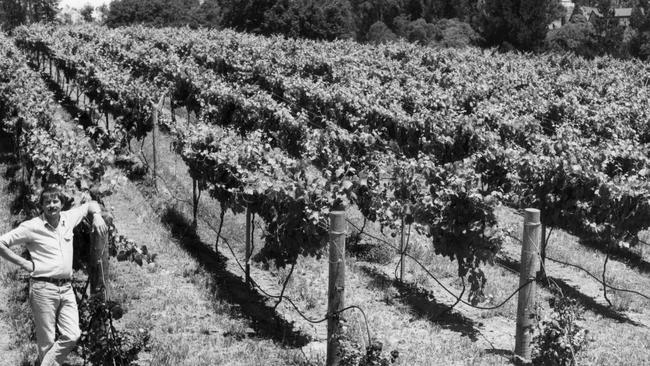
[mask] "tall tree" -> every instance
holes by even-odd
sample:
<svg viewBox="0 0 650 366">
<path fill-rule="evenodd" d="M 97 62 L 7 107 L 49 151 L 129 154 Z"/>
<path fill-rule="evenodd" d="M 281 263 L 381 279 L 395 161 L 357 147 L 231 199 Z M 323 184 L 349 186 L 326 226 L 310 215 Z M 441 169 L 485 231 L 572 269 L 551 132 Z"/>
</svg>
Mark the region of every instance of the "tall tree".
<svg viewBox="0 0 650 366">
<path fill-rule="evenodd" d="M 646 60 L 650 60 L 650 6 L 647 0 L 640 1 L 638 5 L 634 7 L 630 23 L 631 27 L 634 29 L 634 35 L 630 41 L 630 53 L 634 56 Z"/>
<path fill-rule="evenodd" d="M 262 26 L 264 22 L 266 12 L 274 6 L 277 1 L 271 0 L 225 0 L 222 2 L 223 16 L 223 26 L 230 27 L 240 31 L 246 31 L 258 33 L 262 31 Z"/>
<path fill-rule="evenodd" d="M 636 4 L 633 8 L 630 20 L 630 26 L 635 29 L 639 31 L 644 31 L 646 27 L 646 23 L 649 23 L 647 16 L 647 10 Z M 646 15 L 644 15 L 644 11 L 646 11 Z M 650 26 L 650 24 L 647 25 Z"/>
<path fill-rule="evenodd" d="M 353 15 L 358 40 L 363 41 L 367 40 L 366 36 L 371 26 L 376 22 L 380 21 L 386 25 L 391 29 L 395 30 L 394 20 L 399 16 L 403 16 L 404 9 L 402 0 L 350 0 L 351 11 Z"/>
<path fill-rule="evenodd" d="M 195 16 L 201 25 L 207 27 L 220 27 L 223 20 L 223 10 L 220 5 L 218 0 L 204 0 L 198 8 L 196 8 L 196 12 Z"/>
<path fill-rule="evenodd" d="M 598 55 L 600 51 L 597 39 L 593 25 L 586 20 L 585 22 L 570 22 L 557 29 L 549 30 L 546 41 L 547 49 L 560 52 L 566 52 L 570 51 L 587 58 L 592 58 Z"/>
<path fill-rule="evenodd" d="M 424 12 L 424 5 L 422 0 L 407 0 L 406 2 L 405 11 L 407 16 L 412 20 L 423 18 Z"/>
<path fill-rule="evenodd" d="M 466 20 L 466 17 L 471 17 L 472 9 L 472 3 L 476 3 L 478 0 L 422 0 L 423 8 L 421 17 L 425 19 L 428 22 L 433 22 L 439 19 L 449 19 L 456 18 Z"/>
<path fill-rule="evenodd" d="M 504 43 L 508 43 L 521 50 L 534 50 L 540 46 L 545 38 L 550 22 L 563 16 L 565 11 L 558 0 L 486 0 L 482 7 L 482 17 L 479 28 L 487 43 L 493 45 L 500 45 Z"/>
<path fill-rule="evenodd" d="M 96 8 L 98 16 L 98 21 L 103 22 L 105 21 L 108 15 L 109 11 L 109 6 L 106 4 L 101 4 L 103 5 L 99 6 Z"/>
<path fill-rule="evenodd" d="M 619 24 L 619 20 L 615 16 L 615 12 L 612 0 L 599 0 L 597 8 L 600 14 L 593 22 L 596 34 L 603 53 L 609 53 L 615 56 L 621 56 L 623 51 L 623 40 L 625 28 Z"/>
<path fill-rule="evenodd" d="M 93 13 L 95 9 L 94 9 L 92 5 L 88 4 L 85 4 L 79 11 L 79 13 L 84 21 L 87 22 L 92 22 L 93 20 Z"/>
<path fill-rule="evenodd" d="M 584 14 L 582 8 L 581 4 L 576 4 L 570 17 L 569 20 L 570 23 L 580 24 L 588 22 L 588 20 Z"/>
<path fill-rule="evenodd" d="M 184 25 L 197 26 L 198 21 L 194 18 L 195 14 L 193 10 L 201 5 L 198 0 L 189 0 L 185 1 L 177 0 L 114 0 L 110 5 L 108 13 L 106 17 L 105 24 L 109 26 L 119 26 L 133 24 L 145 24 L 151 26 L 180 26 Z"/>
<path fill-rule="evenodd" d="M 20 25 L 25 23 L 27 19 L 27 15 L 26 10 L 18 1 L 14 0 L 3 0 L 0 4 L 0 22 L 3 30 L 10 30 Z"/>
<path fill-rule="evenodd" d="M 341 38 L 354 38 L 354 25 L 349 3 L 343 0 L 328 0 L 324 1 L 308 0 L 299 0 L 295 1 L 285 0 L 280 0 L 264 14 L 264 22 L 260 31 L 265 34 L 283 34 L 291 37 L 330 40 Z"/>
<path fill-rule="evenodd" d="M 392 42 L 397 40 L 397 36 L 382 22 L 378 21 L 371 26 L 367 35 L 367 41 L 370 43 L 376 44 Z"/>
<path fill-rule="evenodd" d="M 46 22 L 53 21 L 56 17 L 58 10 L 59 0 L 33 0 L 33 11 L 34 9 L 33 21 L 38 22 Z"/>
<path fill-rule="evenodd" d="M 55 20 L 58 10 L 58 0 L 2 0 L 0 3 L 0 23 L 3 29 L 9 30 L 21 24 L 37 22 L 47 22 Z"/>
</svg>

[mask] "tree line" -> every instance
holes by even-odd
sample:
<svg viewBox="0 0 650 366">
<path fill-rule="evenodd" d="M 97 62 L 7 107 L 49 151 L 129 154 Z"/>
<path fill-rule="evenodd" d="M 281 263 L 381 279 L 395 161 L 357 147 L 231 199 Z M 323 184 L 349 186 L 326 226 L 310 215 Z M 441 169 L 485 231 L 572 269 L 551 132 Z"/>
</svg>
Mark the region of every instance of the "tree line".
<svg viewBox="0 0 650 366">
<path fill-rule="evenodd" d="M 506 50 L 539 51 L 555 50 L 570 51 L 589 57 L 607 53 L 620 57 L 634 56 L 646 59 L 650 58 L 650 7 L 647 0 L 577 0 L 572 14 L 567 14 L 559 0 L 113 0 L 109 6 L 98 9 L 103 22 L 110 27 L 137 24 L 143 24 L 156 27 L 173 26 L 228 28 L 265 35 L 281 34 L 290 37 L 322 40 L 353 39 L 362 42 L 380 43 L 403 39 L 425 45 L 499 47 Z M 18 24 L 54 19 L 58 0 L 1 0 L 0 19 L 4 29 L 9 29 Z M 614 16 L 614 7 L 626 6 L 634 8 L 629 27 L 622 26 Z M 584 6 L 596 7 L 603 16 L 590 22 L 581 11 Z M 558 29 L 548 30 L 552 21 L 569 17 L 569 22 Z M 80 13 L 85 21 L 92 21 L 93 7 L 85 6 Z"/>
<path fill-rule="evenodd" d="M 58 11 L 58 0 L 0 0 L 0 25 L 3 30 L 11 29 L 22 24 L 43 21 L 49 21 L 54 20 Z"/>
<path fill-rule="evenodd" d="M 153 25 L 177 25 L 223 27 L 265 35 L 282 34 L 291 37 L 328 40 L 339 39 L 354 39 L 361 42 L 385 42 L 401 38 L 424 44 L 440 44 L 449 46 L 468 45 L 492 46 L 506 44 L 510 47 L 525 50 L 535 50 L 543 44 L 548 26 L 552 20 L 562 15 L 563 10 L 558 0 L 202 0 L 114 0 L 106 17 L 106 25 L 117 26 L 138 23 Z"/>
</svg>

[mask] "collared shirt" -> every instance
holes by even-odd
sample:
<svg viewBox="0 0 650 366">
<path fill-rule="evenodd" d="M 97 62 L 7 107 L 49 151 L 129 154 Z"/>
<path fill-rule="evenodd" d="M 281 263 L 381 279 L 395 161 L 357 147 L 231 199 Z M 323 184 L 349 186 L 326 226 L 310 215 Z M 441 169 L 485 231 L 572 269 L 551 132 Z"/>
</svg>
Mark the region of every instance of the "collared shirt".
<svg viewBox="0 0 650 366">
<path fill-rule="evenodd" d="M 34 264 L 34 270 L 31 274 L 32 277 L 46 277 L 68 279 L 72 278 L 73 244 L 73 230 L 83 219 L 88 213 L 88 202 L 75 208 L 60 213 L 60 218 L 57 228 L 53 227 L 41 216 L 25 221 L 14 229 L 0 237 L 0 242 L 8 247 L 15 245 L 24 244 L 29 252 Z"/>
</svg>

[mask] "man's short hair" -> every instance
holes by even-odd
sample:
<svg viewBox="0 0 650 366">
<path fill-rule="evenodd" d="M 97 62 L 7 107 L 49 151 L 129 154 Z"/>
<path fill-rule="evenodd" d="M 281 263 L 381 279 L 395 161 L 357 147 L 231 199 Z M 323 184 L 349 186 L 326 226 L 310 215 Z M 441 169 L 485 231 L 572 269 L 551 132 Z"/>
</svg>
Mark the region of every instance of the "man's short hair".
<svg viewBox="0 0 650 366">
<path fill-rule="evenodd" d="M 64 203 L 64 198 L 65 198 L 64 194 L 62 190 L 59 186 L 55 185 L 49 185 L 44 188 L 40 194 L 39 203 L 42 206 L 45 199 L 54 196 L 58 197 L 62 204 Z"/>
</svg>

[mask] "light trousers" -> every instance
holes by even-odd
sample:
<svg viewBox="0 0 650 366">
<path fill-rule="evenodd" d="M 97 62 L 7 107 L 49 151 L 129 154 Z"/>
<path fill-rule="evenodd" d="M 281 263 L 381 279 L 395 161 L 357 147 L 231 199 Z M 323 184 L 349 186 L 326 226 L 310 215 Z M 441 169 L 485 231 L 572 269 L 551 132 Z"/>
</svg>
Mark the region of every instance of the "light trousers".
<svg viewBox="0 0 650 366">
<path fill-rule="evenodd" d="M 48 282 L 31 280 L 29 298 L 35 325 L 35 330 L 41 366 L 57 366 L 62 364 L 70 352 L 74 349 L 81 334 L 79 326 L 79 317 L 75 294 L 70 283 L 60 286 Z M 59 339 L 55 339 L 57 329 L 59 333 Z"/>
</svg>

